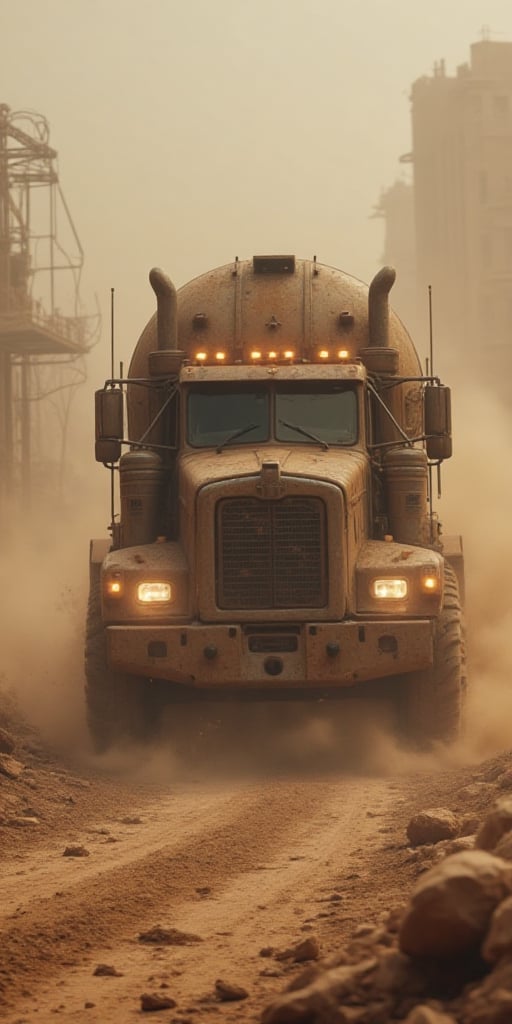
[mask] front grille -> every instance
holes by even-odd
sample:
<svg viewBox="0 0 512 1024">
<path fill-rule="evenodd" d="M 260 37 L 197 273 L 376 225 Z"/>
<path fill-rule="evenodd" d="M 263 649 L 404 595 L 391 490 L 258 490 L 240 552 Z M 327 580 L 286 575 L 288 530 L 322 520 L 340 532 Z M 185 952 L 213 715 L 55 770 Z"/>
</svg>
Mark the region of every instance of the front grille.
<svg viewBox="0 0 512 1024">
<path fill-rule="evenodd" d="M 293 498 L 274 501 L 251 498 L 236 498 L 222 500 L 217 507 L 216 537 L 217 541 L 217 602 L 219 607 L 227 609 L 261 609 L 307 607 L 321 607 L 326 604 L 327 590 L 326 525 L 325 505 L 319 498 Z"/>
</svg>

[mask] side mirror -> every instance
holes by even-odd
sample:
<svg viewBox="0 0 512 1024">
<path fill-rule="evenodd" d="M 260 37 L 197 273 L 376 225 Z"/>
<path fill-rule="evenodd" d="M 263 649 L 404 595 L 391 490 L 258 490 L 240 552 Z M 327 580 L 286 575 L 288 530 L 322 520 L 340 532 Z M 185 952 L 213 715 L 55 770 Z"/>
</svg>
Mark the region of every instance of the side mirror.
<svg viewBox="0 0 512 1024">
<path fill-rule="evenodd" d="M 441 385 L 426 384 L 424 390 L 424 420 L 426 439 L 426 450 L 429 459 L 440 461 L 451 457 L 452 453 L 451 420 L 451 388 Z"/>
<path fill-rule="evenodd" d="M 123 413 L 123 394 L 120 388 L 111 388 L 95 391 L 95 460 L 102 463 L 113 463 L 119 460 L 121 453 L 121 441 L 123 437 L 124 422 Z"/>
</svg>

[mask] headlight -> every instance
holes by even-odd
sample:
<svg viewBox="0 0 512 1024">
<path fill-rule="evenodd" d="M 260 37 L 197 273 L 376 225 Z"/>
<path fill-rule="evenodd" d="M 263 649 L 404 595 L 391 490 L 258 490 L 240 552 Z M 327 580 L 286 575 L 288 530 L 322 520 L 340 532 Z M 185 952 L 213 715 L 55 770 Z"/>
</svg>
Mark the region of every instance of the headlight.
<svg viewBox="0 0 512 1024">
<path fill-rule="evenodd" d="M 399 600 L 404 599 L 407 595 L 408 587 L 407 582 L 404 578 L 399 579 L 390 578 L 386 579 L 377 579 L 373 581 L 371 588 L 372 596 L 378 599 L 391 600 Z"/>
<path fill-rule="evenodd" d="M 137 592 L 138 600 L 143 603 L 162 602 L 169 602 L 172 597 L 172 590 L 170 582 L 143 582 L 138 585 Z"/>
</svg>

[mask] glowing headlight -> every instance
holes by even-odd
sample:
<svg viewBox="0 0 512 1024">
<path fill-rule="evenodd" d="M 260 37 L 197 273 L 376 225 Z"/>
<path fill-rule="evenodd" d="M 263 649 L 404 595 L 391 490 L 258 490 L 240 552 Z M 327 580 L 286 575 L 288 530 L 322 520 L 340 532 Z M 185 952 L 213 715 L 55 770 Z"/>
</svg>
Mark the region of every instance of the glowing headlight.
<svg viewBox="0 0 512 1024">
<path fill-rule="evenodd" d="M 372 596 L 378 599 L 393 600 L 405 599 L 408 588 L 406 579 L 397 579 L 390 578 L 386 579 L 377 579 L 372 582 Z"/>
<path fill-rule="evenodd" d="M 139 584 L 137 590 L 138 600 L 143 603 L 164 602 L 170 602 L 172 595 L 172 591 L 171 584 L 167 582 L 145 582 Z"/>
</svg>

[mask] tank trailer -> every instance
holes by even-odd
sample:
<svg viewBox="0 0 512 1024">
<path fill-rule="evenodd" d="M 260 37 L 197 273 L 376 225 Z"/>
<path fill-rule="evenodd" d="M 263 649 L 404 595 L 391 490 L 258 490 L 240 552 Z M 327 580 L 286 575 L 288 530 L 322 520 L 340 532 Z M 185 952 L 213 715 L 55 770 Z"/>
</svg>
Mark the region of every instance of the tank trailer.
<svg viewBox="0 0 512 1024">
<path fill-rule="evenodd" d="M 153 729 L 163 704 L 207 700 L 321 700 L 375 690 L 392 698 L 405 735 L 420 745 L 457 736 L 464 685 L 464 652 L 462 619 L 463 557 L 460 537 L 443 537 L 432 504 L 432 473 L 452 453 L 450 391 L 434 375 L 425 375 L 409 334 L 388 303 L 395 270 L 385 266 L 368 286 L 337 269 L 291 256 L 272 255 L 237 261 L 208 272 L 176 291 L 168 276 L 155 268 L 149 275 L 158 306 L 136 345 L 126 379 L 112 377 L 96 395 L 96 456 L 119 480 L 120 516 L 112 515 L 109 538 L 91 541 L 89 602 L 86 645 L 86 701 L 89 727 L 96 750 L 104 750 L 124 736 L 137 737 Z"/>
</svg>

